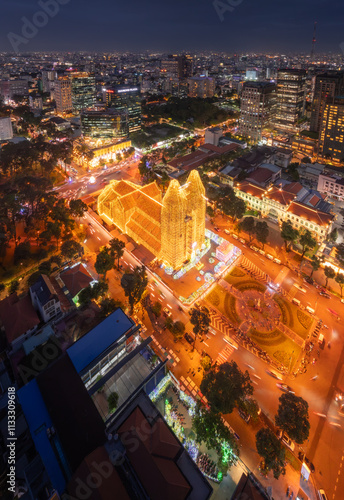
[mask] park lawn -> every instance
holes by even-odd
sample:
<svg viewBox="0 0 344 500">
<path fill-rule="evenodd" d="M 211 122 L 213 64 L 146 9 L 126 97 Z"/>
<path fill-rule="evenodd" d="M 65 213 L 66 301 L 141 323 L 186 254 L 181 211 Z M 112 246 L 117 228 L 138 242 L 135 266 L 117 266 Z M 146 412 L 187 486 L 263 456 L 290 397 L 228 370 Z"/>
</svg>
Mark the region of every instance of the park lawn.
<svg viewBox="0 0 344 500">
<path fill-rule="evenodd" d="M 282 321 L 286 326 L 292 330 L 299 336 L 304 339 L 306 339 L 309 333 L 312 324 L 314 320 L 310 315 L 303 311 L 296 305 L 286 300 L 279 295 L 275 294 L 273 298 L 280 308 L 282 313 Z"/>
<path fill-rule="evenodd" d="M 222 314 L 226 316 L 232 324 L 237 325 L 241 324 L 241 320 L 237 314 L 235 304 L 236 304 L 236 300 L 234 296 L 227 292 L 220 286 L 216 284 L 216 287 L 210 292 L 206 298 L 207 301 L 219 310 Z"/>
<path fill-rule="evenodd" d="M 301 347 L 283 333 L 276 329 L 274 332 L 267 334 L 250 332 L 251 339 L 255 342 L 274 360 L 282 364 L 291 372 L 296 363 L 301 351 Z"/>
</svg>

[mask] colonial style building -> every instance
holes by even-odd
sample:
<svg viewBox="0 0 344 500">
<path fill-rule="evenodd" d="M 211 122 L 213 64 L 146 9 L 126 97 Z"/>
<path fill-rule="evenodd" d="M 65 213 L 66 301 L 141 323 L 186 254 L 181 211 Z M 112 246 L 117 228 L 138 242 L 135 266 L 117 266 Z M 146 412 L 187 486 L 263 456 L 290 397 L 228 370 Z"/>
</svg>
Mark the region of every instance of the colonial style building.
<svg viewBox="0 0 344 500">
<path fill-rule="evenodd" d="M 328 234 L 331 232 L 334 219 L 334 215 L 321 209 L 324 205 L 324 199 L 314 193 L 310 193 L 297 182 L 291 183 L 281 188 L 274 186 L 267 189 L 250 182 L 245 181 L 235 187 L 236 194 L 246 202 L 248 206 L 256 210 L 260 211 L 263 217 L 267 217 L 280 224 L 284 221 L 290 221 L 293 226 L 299 230 L 306 229 L 310 230 L 314 237 L 320 242 L 327 238 Z"/>
<path fill-rule="evenodd" d="M 178 180 L 172 180 L 163 199 L 161 191 L 155 182 L 142 187 L 128 181 L 113 181 L 103 190 L 98 199 L 98 212 L 101 217 L 113 223 L 134 240 L 145 247 L 168 266 L 177 269 L 200 250 L 205 241 L 205 217 L 206 205 L 205 190 L 197 171 L 193 170 L 190 174 L 187 182 L 184 186 L 180 186 Z"/>
</svg>

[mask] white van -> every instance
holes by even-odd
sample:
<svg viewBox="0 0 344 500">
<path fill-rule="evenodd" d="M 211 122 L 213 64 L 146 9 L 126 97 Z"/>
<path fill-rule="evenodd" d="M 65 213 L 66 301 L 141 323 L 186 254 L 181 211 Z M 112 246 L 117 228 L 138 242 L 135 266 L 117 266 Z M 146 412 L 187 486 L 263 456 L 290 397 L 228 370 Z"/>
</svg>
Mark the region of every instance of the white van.
<svg viewBox="0 0 344 500">
<path fill-rule="evenodd" d="M 232 237 L 237 240 L 240 238 L 234 233 L 232 233 Z M 228 234 L 227 232 L 226 234 Z M 226 233 L 226 230 L 225 231 Z"/>
<path fill-rule="evenodd" d="M 270 254 L 266 254 L 266 256 L 268 259 L 273 261 L 274 259 L 274 257 Z"/>
<path fill-rule="evenodd" d="M 314 314 L 315 312 L 315 310 L 309 306 L 306 306 L 306 310 L 311 314 Z"/>
<path fill-rule="evenodd" d="M 319 346 L 323 346 L 325 342 L 325 339 L 323 334 L 320 334 L 318 340 L 318 342 Z"/>
<path fill-rule="evenodd" d="M 301 303 L 300 300 L 299 300 L 295 298 L 293 298 L 292 300 L 292 304 L 293 303 L 298 306 L 300 306 Z"/>
<path fill-rule="evenodd" d="M 273 259 L 275 263 L 280 264 L 281 264 L 281 260 L 277 258 L 275 258 Z"/>
<path fill-rule="evenodd" d="M 319 500 L 328 500 L 328 496 L 327 498 L 325 491 L 322 489 L 320 489 L 318 490 Z"/>
</svg>

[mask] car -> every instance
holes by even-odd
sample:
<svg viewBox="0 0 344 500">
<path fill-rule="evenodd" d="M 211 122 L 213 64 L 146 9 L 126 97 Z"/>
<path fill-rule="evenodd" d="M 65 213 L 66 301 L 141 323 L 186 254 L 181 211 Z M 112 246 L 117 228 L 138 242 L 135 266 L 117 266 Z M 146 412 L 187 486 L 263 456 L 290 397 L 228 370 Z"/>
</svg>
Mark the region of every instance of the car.
<svg viewBox="0 0 344 500">
<path fill-rule="evenodd" d="M 218 232 L 220 229 L 219 227 L 214 227 L 214 231 Z"/>
<path fill-rule="evenodd" d="M 251 416 L 243 410 L 239 408 L 238 411 L 239 414 L 242 419 L 247 423 L 249 423 Z"/>
<path fill-rule="evenodd" d="M 266 373 L 267 373 L 274 378 L 280 380 L 282 380 L 282 376 L 273 371 L 268 369 L 267 371 L 266 369 Z"/>
<path fill-rule="evenodd" d="M 242 244 L 246 244 L 246 240 L 242 238 L 239 238 L 239 240 Z"/>
<path fill-rule="evenodd" d="M 192 345 L 194 344 L 194 340 L 191 336 L 190 334 L 186 333 L 185 333 L 184 337 L 187 342 Z"/>
<path fill-rule="evenodd" d="M 256 247 L 252 245 L 253 246 L 250 246 L 251 249 L 256 252 L 259 252 L 259 249 Z"/>
<path fill-rule="evenodd" d="M 268 259 L 273 261 L 274 259 L 274 257 L 270 254 L 266 254 L 266 256 Z"/>
<path fill-rule="evenodd" d="M 276 386 L 281 390 L 288 393 L 295 394 L 295 392 L 291 387 L 286 384 L 282 383 L 277 383 Z"/>
<path fill-rule="evenodd" d="M 303 293 L 307 293 L 307 290 L 300 285 L 296 283 L 294 283 L 294 285 L 297 289 Z"/>
<path fill-rule="evenodd" d="M 313 473 L 315 472 L 315 468 L 313 464 L 305 455 L 302 451 L 299 451 L 298 456 L 298 457 L 300 461 L 305 463 L 308 467 L 311 473 Z"/>
<path fill-rule="evenodd" d="M 338 413 L 343 416 L 344 416 L 344 402 L 343 405 L 342 403 L 338 409 Z"/>
<path fill-rule="evenodd" d="M 265 251 L 261 249 L 258 249 L 259 254 L 263 255 L 264 257 L 265 255 Z"/>
<path fill-rule="evenodd" d="M 329 294 L 325 292 L 322 291 L 318 293 L 320 294 L 320 295 L 328 299 L 329 299 L 331 298 Z"/>
<path fill-rule="evenodd" d="M 314 280 L 310 277 L 306 277 L 305 280 L 307 283 L 312 284 L 314 283 Z"/>
<path fill-rule="evenodd" d="M 290 449 L 292 452 L 295 448 L 295 444 L 286 433 L 284 433 L 282 441 L 286 447 Z M 282 436 L 282 432 L 280 429 L 277 434 L 277 436 L 280 440 Z"/>
<path fill-rule="evenodd" d="M 171 312 L 166 306 L 164 309 L 163 307 L 163 312 L 166 316 L 170 317 L 168 316 L 171 316 L 172 313 Z"/>
<path fill-rule="evenodd" d="M 232 237 L 237 240 L 240 238 L 234 233 L 233 232 Z"/>
<path fill-rule="evenodd" d="M 231 234 L 229 230 L 228 229 L 224 229 L 225 234 L 230 235 Z"/>
</svg>

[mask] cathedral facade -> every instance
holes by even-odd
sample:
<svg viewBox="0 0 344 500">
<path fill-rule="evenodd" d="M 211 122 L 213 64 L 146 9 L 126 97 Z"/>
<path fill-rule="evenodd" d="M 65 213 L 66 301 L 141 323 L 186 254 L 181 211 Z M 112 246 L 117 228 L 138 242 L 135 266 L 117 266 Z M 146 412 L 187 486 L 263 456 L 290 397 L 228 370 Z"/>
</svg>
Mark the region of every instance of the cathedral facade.
<svg viewBox="0 0 344 500">
<path fill-rule="evenodd" d="M 186 184 L 181 187 L 177 180 L 171 180 L 164 198 L 161 191 L 155 182 L 142 187 L 128 181 L 110 181 L 98 197 L 98 213 L 104 219 L 114 224 L 124 233 L 131 237 L 136 243 L 141 244 L 166 265 L 177 270 L 201 248 L 205 240 L 205 223 L 206 205 L 205 190 L 197 171 L 192 170 Z"/>
</svg>

